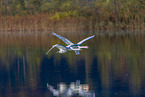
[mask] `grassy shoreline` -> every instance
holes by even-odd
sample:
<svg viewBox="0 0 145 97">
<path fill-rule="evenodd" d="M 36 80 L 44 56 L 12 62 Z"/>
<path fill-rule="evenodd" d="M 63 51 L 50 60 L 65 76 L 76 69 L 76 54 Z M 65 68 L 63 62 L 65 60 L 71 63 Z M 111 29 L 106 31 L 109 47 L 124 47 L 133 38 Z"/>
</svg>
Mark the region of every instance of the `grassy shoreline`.
<svg viewBox="0 0 145 97">
<path fill-rule="evenodd" d="M 17 15 L 13 16 L 0 16 L 0 30 L 3 31 L 75 31 L 79 30 L 84 31 L 89 30 L 87 31 L 105 30 L 132 30 L 136 29 L 141 30 L 145 30 L 144 22 L 144 18 L 136 17 L 131 18 L 133 19 L 124 18 L 124 16 L 118 16 L 110 15 L 109 17 L 99 16 L 93 16 L 85 17 L 81 16 L 77 17 L 69 16 L 61 18 L 58 17 L 60 17 L 58 14 L 57 18 L 51 18 L 55 16 L 50 14 L 46 13 L 44 14 L 27 15 L 21 16 Z"/>
</svg>

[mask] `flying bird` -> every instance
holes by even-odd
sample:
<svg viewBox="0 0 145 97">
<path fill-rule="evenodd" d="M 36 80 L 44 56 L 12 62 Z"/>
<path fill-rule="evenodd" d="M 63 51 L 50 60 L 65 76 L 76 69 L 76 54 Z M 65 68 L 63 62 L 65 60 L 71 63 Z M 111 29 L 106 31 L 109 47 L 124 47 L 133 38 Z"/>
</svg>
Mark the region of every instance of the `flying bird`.
<svg viewBox="0 0 145 97">
<path fill-rule="evenodd" d="M 63 41 L 63 42 L 67 44 L 67 46 L 64 46 L 59 44 L 53 45 L 51 49 L 46 53 L 46 55 L 55 47 L 56 47 L 60 50 L 56 53 L 65 53 L 69 51 L 75 51 L 76 55 L 79 55 L 80 54 L 80 50 L 84 48 L 88 48 L 88 46 L 81 46 L 81 44 L 88 40 L 93 38 L 95 35 L 88 37 L 82 40 L 76 44 L 72 43 L 71 41 L 66 38 L 59 35 L 55 33 L 53 33 L 51 34 L 57 37 Z"/>
</svg>

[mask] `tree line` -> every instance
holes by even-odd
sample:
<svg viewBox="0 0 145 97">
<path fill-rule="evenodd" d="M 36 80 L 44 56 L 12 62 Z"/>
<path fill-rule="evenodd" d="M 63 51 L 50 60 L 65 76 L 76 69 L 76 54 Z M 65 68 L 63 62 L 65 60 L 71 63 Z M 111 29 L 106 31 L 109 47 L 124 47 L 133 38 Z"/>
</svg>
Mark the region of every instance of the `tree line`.
<svg viewBox="0 0 145 97">
<path fill-rule="evenodd" d="M 100 28 L 102 27 L 104 28 L 106 24 L 109 27 L 120 27 L 124 29 L 132 27 L 135 28 L 144 28 L 145 15 L 144 13 L 145 5 L 145 1 L 143 0 L 1 0 L 0 3 L 0 16 L 21 16 L 34 15 L 38 16 L 40 14 L 48 14 L 50 15 L 50 19 L 57 20 L 59 20 L 64 19 L 68 17 L 83 18 L 88 18 L 92 25 L 94 25 L 92 27 L 94 30 L 96 26 Z"/>
<path fill-rule="evenodd" d="M 111 11 L 113 11 L 113 13 L 118 13 L 124 11 L 139 12 L 137 11 L 143 10 L 145 6 L 144 7 L 145 1 L 143 0 L 1 0 L 0 3 L 0 14 L 3 15 L 17 15 L 15 14 L 22 15 L 29 14 L 46 13 L 62 12 L 67 11 L 76 10 L 82 13 L 83 16 L 83 11 L 86 11 L 85 15 L 93 15 L 101 13 L 103 13 L 104 10 Z"/>
</svg>

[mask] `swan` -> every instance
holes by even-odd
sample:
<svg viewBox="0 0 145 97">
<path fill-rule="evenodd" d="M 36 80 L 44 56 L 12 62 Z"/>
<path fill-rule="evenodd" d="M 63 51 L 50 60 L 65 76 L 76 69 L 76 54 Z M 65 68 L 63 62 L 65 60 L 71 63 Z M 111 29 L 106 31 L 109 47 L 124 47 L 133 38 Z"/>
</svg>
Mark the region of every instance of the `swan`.
<svg viewBox="0 0 145 97">
<path fill-rule="evenodd" d="M 76 44 L 72 43 L 71 41 L 66 38 L 59 35 L 55 33 L 53 33 L 51 34 L 57 37 L 63 41 L 63 42 L 67 44 L 67 46 L 65 46 L 58 44 L 52 46 L 52 48 L 47 51 L 46 55 L 54 48 L 56 47 L 60 50 L 56 52 L 59 53 L 65 53 L 69 51 L 75 51 L 76 55 L 79 55 L 80 54 L 80 50 L 82 50 L 84 48 L 88 48 L 88 46 L 81 46 L 81 44 L 88 40 L 93 38 L 95 35 L 88 37 L 82 40 Z"/>
</svg>

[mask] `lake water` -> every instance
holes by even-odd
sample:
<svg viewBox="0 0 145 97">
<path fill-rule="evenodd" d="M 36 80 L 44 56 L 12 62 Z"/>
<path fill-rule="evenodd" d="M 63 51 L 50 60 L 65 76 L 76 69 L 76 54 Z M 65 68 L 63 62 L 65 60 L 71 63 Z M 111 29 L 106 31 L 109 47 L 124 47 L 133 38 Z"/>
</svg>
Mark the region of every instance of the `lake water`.
<svg viewBox="0 0 145 97">
<path fill-rule="evenodd" d="M 57 84 L 62 83 L 62 82 L 68 86 L 71 82 L 75 82 L 79 79 L 81 84 L 89 84 L 89 90 L 94 92 L 97 97 L 141 97 L 145 96 L 145 34 L 141 32 L 121 32 L 111 32 L 108 34 L 104 32 L 88 33 L 87 32 L 81 33 L 77 32 L 73 33 L 65 32 L 58 33 L 58 34 L 67 38 L 76 43 L 85 38 L 92 35 L 96 35 L 94 38 L 83 43 L 82 45 L 86 45 L 90 48 L 81 50 L 80 55 L 76 55 L 73 51 L 68 52 L 64 54 L 55 53 L 59 50 L 55 47 L 47 56 L 46 53 L 54 44 L 60 44 L 66 46 L 64 42 L 59 39 L 51 34 L 46 33 L 25 33 L 17 34 L 20 32 L 16 32 L 13 34 L 10 32 L 6 34 L 1 32 L 0 37 L 0 97 L 53 97 L 52 92 L 47 89 L 47 83 L 53 87 L 53 88 L 57 89 Z"/>
</svg>

